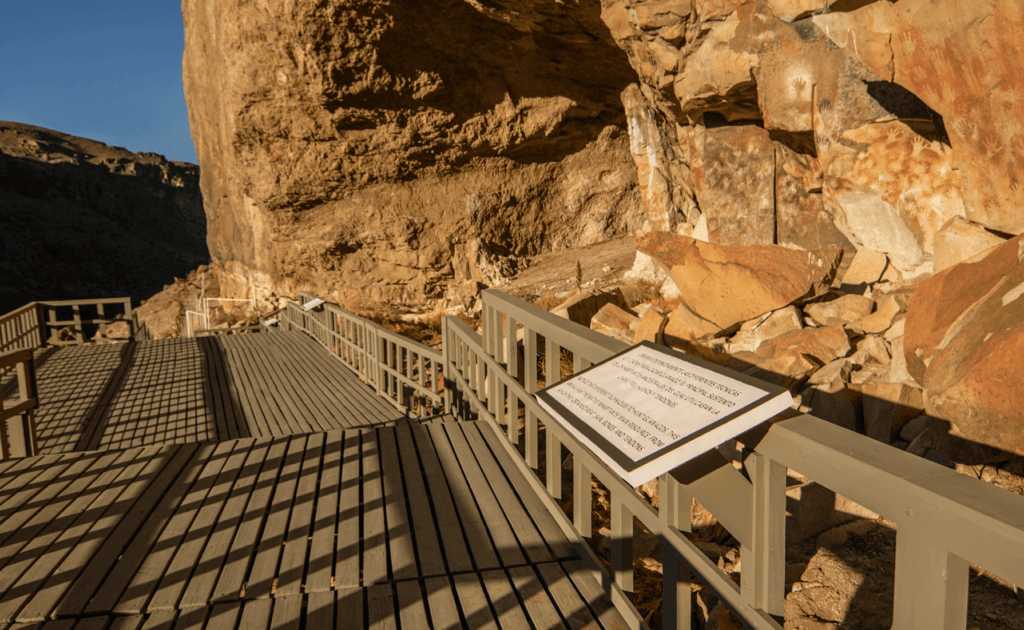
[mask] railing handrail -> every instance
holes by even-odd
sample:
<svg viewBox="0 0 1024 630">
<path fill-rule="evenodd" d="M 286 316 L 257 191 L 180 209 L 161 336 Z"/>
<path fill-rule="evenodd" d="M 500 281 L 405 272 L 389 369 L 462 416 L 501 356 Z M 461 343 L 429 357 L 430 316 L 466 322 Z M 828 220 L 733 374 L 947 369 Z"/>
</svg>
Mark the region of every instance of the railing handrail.
<svg viewBox="0 0 1024 630">
<path fill-rule="evenodd" d="M 312 311 L 304 311 L 297 302 L 288 302 L 282 312 L 281 322 L 287 327 L 297 327 L 311 337 L 376 390 L 378 394 L 398 409 L 410 413 L 414 400 L 418 402 L 420 416 L 432 415 L 435 407 L 439 410 L 444 407 L 444 395 L 441 389 L 443 356 L 441 352 L 389 330 L 369 320 L 344 310 L 336 304 L 325 302 Z M 307 292 L 299 292 L 301 303 L 307 303 L 316 296 Z"/>
<path fill-rule="evenodd" d="M 0 373 L 15 371 L 18 395 L 9 399 L 3 398 L 11 392 L 0 393 L 0 458 L 18 457 L 35 455 L 38 451 L 34 417 L 34 412 L 38 405 L 38 396 L 33 349 L 20 349 L 0 353 Z M 21 421 L 8 422 L 17 419 Z"/>
<path fill-rule="evenodd" d="M 515 324 L 524 324 L 525 364 L 536 363 L 536 334 L 547 338 L 547 385 L 562 379 L 551 353 L 564 348 L 573 351 L 573 372 L 629 347 L 615 340 L 594 341 L 593 332 L 498 291 L 484 291 L 484 326 L 482 338 L 456 318 L 444 318 L 446 374 L 456 402 L 499 428 L 505 425 L 514 440 L 504 407 L 507 401 L 523 401 L 528 433 L 532 416 L 546 426 L 549 471 L 562 469 L 559 455 L 562 444 L 574 455 L 573 530 L 586 538 L 591 516 L 577 497 L 589 496 L 591 473 L 611 491 L 613 575 L 620 590 L 632 590 L 632 563 L 630 546 L 616 538 L 630 538 L 634 516 L 663 541 L 666 554 L 664 602 L 672 611 L 663 622 L 667 628 L 688 615 L 689 601 L 674 601 L 672 558 L 679 559 L 754 629 L 782 628 L 773 616 L 782 615 L 786 467 L 793 469 L 895 523 L 898 535 L 894 624 L 896 630 L 927 626 L 949 630 L 965 622 L 969 561 L 1019 585 L 1024 584 L 1024 498 L 811 416 L 803 415 L 752 430 L 738 439 L 753 451 L 745 462 L 749 480 L 714 450 L 701 459 L 711 472 L 695 479 L 684 468 L 659 478 L 660 507 L 656 510 L 546 413 L 535 401 L 536 378 L 527 371 L 523 387 L 516 375 Z M 741 542 L 742 551 L 741 586 L 737 586 L 687 539 L 690 495 L 697 499 Z M 564 516 L 554 500 L 561 497 L 561 474 L 547 474 L 543 483 L 535 473 L 531 476 L 556 516 Z M 529 461 L 532 447 L 528 436 L 526 456 L 515 460 L 532 473 L 537 466 Z M 614 602 L 624 602 L 610 590 Z"/>
</svg>

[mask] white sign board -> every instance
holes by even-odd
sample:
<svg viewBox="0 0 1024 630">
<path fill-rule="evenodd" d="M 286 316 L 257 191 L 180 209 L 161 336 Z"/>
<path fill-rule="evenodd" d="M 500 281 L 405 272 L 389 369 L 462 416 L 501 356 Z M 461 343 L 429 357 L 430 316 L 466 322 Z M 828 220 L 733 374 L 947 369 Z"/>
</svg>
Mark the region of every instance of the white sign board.
<svg viewBox="0 0 1024 630">
<path fill-rule="evenodd" d="M 320 298 L 315 298 L 302 305 L 302 309 L 305 311 L 309 311 L 323 304 L 324 304 L 324 300 Z"/>
<path fill-rule="evenodd" d="M 561 424 L 629 483 L 636 487 L 661 475 L 769 419 L 791 406 L 792 398 L 788 390 L 651 343 L 645 342 L 538 393 L 538 401 Z"/>
<path fill-rule="evenodd" d="M 263 320 L 262 324 L 267 327 L 270 327 L 280 322 L 277 318 L 269 318 L 271 319 Z"/>
</svg>

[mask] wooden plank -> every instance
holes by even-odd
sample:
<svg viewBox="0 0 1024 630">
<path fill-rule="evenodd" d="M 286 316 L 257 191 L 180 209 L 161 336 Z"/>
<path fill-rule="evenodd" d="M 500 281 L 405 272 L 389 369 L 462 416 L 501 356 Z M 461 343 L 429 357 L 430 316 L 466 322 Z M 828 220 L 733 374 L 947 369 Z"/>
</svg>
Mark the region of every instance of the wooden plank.
<svg viewBox="0 0 1024 630">
<path fill-rule="evenodd" d="M 381 583 L 388 580 L 387 552 L 387 543 L 379 451 L 376 431 L 369 431 L 362 434 L 362 447 L 361 451 L 362 461 L 362 497 L 361 501 L 362 521 L 362 547 L 363 551 L 362 580 L 364 586 Z"/>
<path fill-rule="evenodd" d="M 195 517 L 234 447 L 234 442 L 217 443 L 212 452 L 202 448 L 198 451 L 193 465 L 201 467 L 199 475 L 190 486 L 168 494 L 169 501 L 164 501 L 154 514 L 156 526 L 164 525 L 154 542 L 152 531 L 146 532 L 135 540 L 124 555 L 131 560 L 116 569 L 128 572 L 129 567 L 139 562 L 139 555 L 143 558 L 123 594 L 113 607 L 114 613 L 142 613 L 153 591 L 166 571 L 185 533 Z M 111 608 L 96 609 L 98 594 L 87 608 L 97 612 Z M 119 585 L 124 578 L 118 576 L 113 582 Z"/>
<path fill-rule="evenodd" d="M 318 383 L 309 377 L 309 370 L 302 366 L 295 366 L 300 369 L 289 369 L 294 359 L 292 353 L 280 350 L 272 344 L 263 342 L 265 337 L 249 335 L 253 353 L 262 359 L 265 367 L 278 385 L 280 394 L 288 400 L 300 424 L 306 432 L 325 431 L 344 427 L 328 417 L 324 410 L 326 406 L 320 393 L 321 388 Z"/>
<path fill-rule="evenodd" d="M 394 435 L 399 449 L 399 457 L 410 510 L 421 575 L 426 576 L 440 575 L 446 572 L 444 560 L 428 496 L 411 432 L 407 427 L 398 427 L 382 433 L 390 433 Z"/>
<path fill-rule="evenodd" d="M 98 457 L 82 457 L 81 465 L 67 470 L 75 476 L 64 475 L 71 483 L 57 485 L 61 491 L 36 510 L 26 509 L 23 513 L 31 518 L 9 518 L 4 521 L 4 538 L 0 552 L 0 592 L 5 592 L 12 587 L 38 554 L 42 553 L 52 541 L 58 537 L 62 529 L 72 523 L 76 515 L 68 510 L 81 495 L 108 470 L 111 465 L 125 454 L 116 452 L 103 454 Z M 39 492 L 35 488 L 26 490 L 35 493 Z M 56 522 L 58 527 L 52 527 Z"/>
<path fill-rule="evenodd" d="M 290 518 L 279 571 L 276 592 L 277 597 L 300 593 L 305 582 L 306 559 L 308 554 L 314 507 L 319 479 L 324 440 L 324 433 L 316 433 L 308 437 L 305 455 Z"/>
<path fill-rule="evenodd" d="M 396 582 L 399 613 L 402 630 L 429 630 L 426 605 L 424 601 L 419 582 L 414 580 Z"/>
<path fill-rule="evenodd" d="M 264 522 L 264 528 L 259 540 L 259 548 L 253 561 L 253 565 L 247 580 L 246 597 L 255 598 L 267 597 L 272 594 L 280 557 L 286 534 L 288 523 L 302 464 L 303 456 L 307 440 L 306 436 L 300 435 L 289 438 L 288 451 L 280 475 L 275 486 L 273 498 Z"/>
<path fill-rule="evenodd" d="M 197 451 L 197 445 L 180 446 L 163 449 L 169 459 L 132 510 L 122 518 L 117 528 L 100 550 L 95 553 L 82 573 L 82 577 L 74 582 L 54 610 L 54 615 L 63 616 L 81 614 L 85 606 L 102 583 L 97 576 L 107 576 L 140 528 L 148 518 L 169 488 L 183 474 L 183 469 Z"/>
<path fill-rule="evenodd" d="M 321 388 L 332 395 L 337 402 L 337 407 L 349 426 L 366 426 L 380 423 L 403 415 L 379 398 L 368 385 L 358 380 L 343 363 L 337 362 L 326 354 L 323 349 L 307 338 L 292 338 L 286 339 L 292 343 L 291 347 L 296 357 L 302 359 L 309 374 L 319 379 L 322 384 Z M 276 341 L 283 344 L 285 338 Z"/>
<path fill-rule="evenodd" d="M 58 455 L 46 457 L 36 465 L 31 465 L 35 458 L 21 458 L 28 468 L 20 473 L 6 486 L 0 497 L 4 500 L 0 506 L 0 545 L 6 546 L 9 537 L 21 531 L 23 526 L 39 509 L 43 509 L 68 485 L 72 483 L 86 470 L 96 465 L 103 454 L 92 453 L 87 455 Z M 0 558 L 5 557 L 0 549 Z"/>
<path fill-rule="evenodd" d="M 125 543 L 141 524 L 140 512 L 147 514 L 156 501 L 147 494 L 152 491 L 161 492 L 177 474 L 183 458 L 175 459 L 178 447 L 149 446 L 145 448 L 123 472 L 117 483 L 128 485 L 123 490 L 113 487 L 105 491 L 89 510 L 97 513 L 88 531 L 59 565 L 55 568 L 54 573 L 21 611 L 20 615 L 29 618 L 45 618 L 56 612 L 59 601 L 63 606 L 61 610 L 68 608 L 67 599 L 82 576 L 82 582 L 95 586 L 107 572 Z M 86 600 L 78 600 L 78 606 L 73 611 L 79 614 Z M 163 474 L 169 463 L 172 469 L 168 474 Z M 100 516 L 99 512 L 105 503 L 105 508 Z M 123 527 L 126 521 L 130 521 L 127 527 Z"/>
<path fill-rule="evenodd" d="M 307 603 L 305 628 L 308 630 L 333 630 L 335 626 L 335 593 L 330 591 L 318 591 L 309 594 Z"/>
<path fill-rule="evenodd" d="M 231 338 L 234 343 L 239 363 L 245 371 L 252 387 L 256 388 L 255 397 L 262 410 L 268 426 L 273 435 L 290 435 L 298 432 L 289 420 L 291 415 L 286 408 L 279 404 L 280 397 L 277 393 L 277 388 L 253 362 L 247 349 L 242 334 Z"/>
<path fill-rule="evenodd" d="M 18 619 L 28 621 L 42 620 L 41 605 L 28 612 L 21 610 L 30 599 L 49 582 L 48 578 L 93 526 L 128 485 L 130 480 L 139 473 L 143 465 L 135 461 L 143 449 L 133 449 L 117 453 L 117 459 L 96 477 L 93 484 L 67 504 L 65 509 L 24 547 L 15 561 L 8 564 L 3 571 L 6 592 L 0 599 L 0 619 L 9 620 Z M 45 594 L 48 601 L 54 602 L 61 593 L 50 590 Z M 105 520 L 104 525 L 113 526 Z"/>
<path fill-rule="evenodd" d="M 543 563 L 536 565 L 535 569 L 543 581 L 552 600 L 569 626 L 573 628 L 592 628 L 597 626 L 597 619 L 574 587 L 571 580 L 563 571 L 559 563 Z"/>
<path fill-rule="evenodd" d="M 360 587 L 361 562 L 360 505 L 360 431 L 350 431 L 344 432 L 344 443 L 342 477 L 339 504 L 337 546 L 336 552 L 335 585 L 339 587 Z"/>
<path fill-rule="evenodd" d="M 225 350 L 219 341 L 219 337 L 209 337 L 204 339 L 210 349 L 214 362 L 215 372 L 218 376 L 218 382 L 221 388 L 222 398 L 225 403 L 225 412 L 233 423 L 238 437 L 254 437 L 260 433 L 252 431 L 247 421 L 243 401 L 245 394 L 238 391 L 237 380 L 233 375 L 233 368 L 227 359 Z M 230 431 L 231 422 L 229 422 L 229 433 Z M 230 406 L 230 413 L 227 411 Z"/>
<path fill-rule="evenodd" d="M 433 628 L 438 629 L 460 628 L 464 627 L 460 618 L 459 609 L 453 594 L 452 586 L 447 576 L 427 578 L 424 583 Z"/>
<path fill-rule="evenodd" d="M 522 504 L 514 489 L 508 482 L 500 462 L 492 454 L 479 431 L 478 423 L 462 427 L 464 434 L 476 457 L 486 479 L 495 494 L 496 498 L 525 552 L 527 559 L 531 562 L 543 562 L 552 560 L 554 556 L 545 541 L 544 536 L 528 508 Z M 511 475 L 517 471 L 506 469 Z"/>
<path fill-rule="evenodd" d="M 446 478 L 461 522 L 471 549 L 475 566 L 478 570 L 501 567 L 497 552 L 492 542 L 488 528 L 481 514 L 475 498 L 449 442 L 445 428 L 439 424 L 422 428 L 430 435 L 434 450 Z"/>
<path fill-rule="evenodd" d="M 392 588 L 392 583 L 371 585 L 367 589 L 367 630 L 393 630 L 397 628 L 396 619 L 397 615 L 394 606 Z"/>
<path fill-rule="evenodd" d="M 99 589 L 92 599 L 82 598 L 89 602 L 85 610 L 87 614 L 109 612 L 118 600 L 146 558 L 149 551 L 179 503 L 199 475 L 203 467 L 203 463 L 214 449 L 216 445 L 209 444 L 197 446 L 183 446 L 180 451 L 188 457 L 182 473 L 175 479 L 162 496 L 154 496 L 160 503 L 148 514 L 139 513 L 138 517 L 143 523 L 142 527 L 131 541 L 124 540 L 127 547 L 117 559 L 116 564 L 102 584 L 96 585 Z M 78 609 L 73 599 L 81 594 L 74 587 L 68 594 L 71 601 L 69 605 L 74 611 Z"/>
<path fill-rule="evenodd" d="M 222 350 L 230 375 L 233 388 L 241 405 L 248 430 L 260 437 L 270 437 L 274 435 L 280 435 L 280 431 L 271 429 L 271 422 L 276 422 L 266 416 L 264 407 L 261 403 L 261 398 L 258 383 L 250 379 L 250 375 L 235 350 L 231 337 L 218 336 L 214 338 Z"/>
<path fill-rule="evenodd" d="M 382 429 L 377 431 L 377 444 L 381 457 L 381 466 L 388 535 L 388 547 L 393 580 L 413 579 L 419 575 L 416 562 L 416 550 L 412 532 L 412 522 L 408 510 L 394 429 Z"/>
<path fill-rule="evenodd" d="M 275 630 L 299 630 L 302 616 L 302 612 L 303 596 L 278 597 L 274 598 L 274 604 L 271 627 Z"/>
<path fill-rule="evenodd" d="M 378 422 L 382 418 L 391 419 L 402 417 L 401 412 L 375 394 L 371 387 L 362 382 L 341 362 L 329 356 L 324 349 L 320 347 L 312 340 L 303 336 L 293 342 L 294 348 L 304 350 L 306 356 L 311 359 L 310 366 L 319 368 L 321 374 L 333 381 L 340 384 L 339 391 L 350 393 L 350 400 L 358 405 L 363 412 L 366 422 Z"/>
<path fill-rule="evenodd" d="M 592 571 L 580 560 L 573 560 L 560 562 L 564 572 L 569 576 L 578 592 L 599 621 L 601 627 L 610 630 L 626 630 L 630 627 L 611 601 Z"/>
<path fill-rule="evenodd" d="M 273 600 L 265 599 L 252 600 L 246 601 L 243 607 L 240 628 L 246 630 L 257 630 L 270 629 Z"/>
<path fill-rule="evenodd" d="M 520 599 L 524 602 L 527 612 L 535 627 L 551 630 L 558 628 L 565 628 L 563 621 L 549 596 L 533 570 L 527 567 L 515 567 L 508 570 L 513 583 Z"/>
<path fill-rule="evenodd" d="M 448 488 L 444 473 L 438 461 L 428 433 L 423 425 L 411 425 L 403 428 L 409 430 L 415 441 L 427 482 L 428 490 L 441 539 L 444 547 L 444 556 L 449 572 L 462 572 L 473 570 L 473 564 L 463 536 L 455 505 Z"/>
<path fill-rule="evenodd" d="M 452 422 L 444 425 L 454 448 L 454 456 L 462 466 L 485 520 L 487 530 L 493 539 L 504 566 L 512 566 L 526 563 L 526 559 L 512 530 L 508 521 L 503 515 L 502 505 L 495 495 L 468 442 L 464 433 L 464 427 L 458 423 Z"/>
<path fill-rule="evenodd" d="M 332 431 L 325 435 L 323 472 L 318 485 L 318 497 L 305 588 L 306 592 L 326 591 L 332 589 L 332 577 L 334 572 L 339 496 L 341 484 L 342 454 L 345 434 L 341 431 Z"/>
<path fill-rule="evenodd" d="M 530 625 L 525 613 L 514 591 L 507 575 L 502 570 L 492 570 L 481 573 L 481 577 L 491 603 L 497 617 L 499 626 L 504 630 L 530 630 Z"/>
<path fill-rule="evenodd" d="M 269 454 L 271 444 L 270 440 L 247 440 L 252 443 L 240 474 L 232 486 L 223 510 L 219 516 L 196 564 L 196 571 L 189 581 L 180 602 L 181 607 L 205 605 L 212 601 L 212 595 L 223 565 L 226 561 L 232 541 L 245 513 L 245 509 Z"/>
<path fill-rule="evenodd" d="M 223 629 L 228 630 L 235 628 L 242 611 L 242 606 L 241 602 L 234 602 L 230 603 L 213 605 L 206 628 L 213 630 L 219 630 Z"/>
<path fill-rule="evenodd" d="M 249 335 L 241 344 L 246 347 L 255 368 L 258 369 L 272 389 L 275 398 L 293 433 L 307 433 L 324 430 L 324 427 L 317 418 L 317 412 L 304 403 L 303 396 L 299 396 L 291 384 L 289 375 L 293 373 L 305 373 L 303 369 L 294 370 L 284 367 L 290 358 L 287 354 L 279 354 L 275 357 L 268 356 L 263 346 L 258 340 L 258 336 Z M 316 387 L 307 382 L 305 388 L 312 390 Z"/>
<path fill-rule="evenodd" d="M 205 624 L 206 616 L 208 609 L 204 607 L 180 611 L 179 615 L 174 626 L 174 630 L 202 630 Z"/>
<path fill-rule="evenodd" d="M 455 574 L 452 578 L 458 595 L 460 605 L 468 627 L 476 629 L 497 629 L 493 614 L 490 608 L 487 598 L 476 573 Z"/>
<path fill-rule="evenodd" d="M 492 455 L 514 489 L 555 557 L 561 559 L 576 558 L 578 554 L 540 498 L 512 460 L 509 454 L 499 441 L 504 439 L 501 435 L 497 434 L 493 426 L 486 422 L 472 425 L 490 448 Z M 467 425 L 467 436 L 471 437 L 471 444 L 474 440 L 472 429 Z M 478 443 L 482 448 L 484 443 Z"/>
<path fill-rule="evenodd" d="M 108 630 L 141 630 L 146 620 L 145 616 L 139 615 L 134 615 L 130 616 L 115 617 Z"/>
<path fill-rule="evenodd" d="M 202 356 L 203 376 L 203 387 L 204 407 L 213 415 L 217 432 L 216 439 L 221 440 L 239 438 L 238 433 L 230 419 L 230 403 L 224 400 L 224 395 L 219 382 L 223 377 L 216 368 L 214 355 L 217 349 L 208 337 L 196 338 L 194 342 Z"/>
<path fill-rule="evenodd" d="M 367 607 L 364 601 L 365 589 L 359 588 L 343 588 L 337 590 L 336 605 L 337 614 L 334 628 L 338 630 L 362 630 L 367 627 L 364 613 Z"/>
<path fill-rule="evenodd" d="M 198 563 L 198 559 L 202 553 L 209 537 L 213 531 L 250 453 L 254 439 L 234 441 L 234 447 L 209 492 L 202 500 L 202 505 L 186 531 L 166 572 L 159 583 L 147 607 L 149 611 L 165 608 L 176 608 Z"/>
</svg>

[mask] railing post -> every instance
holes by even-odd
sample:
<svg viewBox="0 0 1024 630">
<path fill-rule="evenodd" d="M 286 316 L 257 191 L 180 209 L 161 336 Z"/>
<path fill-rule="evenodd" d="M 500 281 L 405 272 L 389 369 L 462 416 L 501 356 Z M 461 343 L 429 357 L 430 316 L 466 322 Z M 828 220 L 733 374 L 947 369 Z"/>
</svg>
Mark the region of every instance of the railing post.
<svg viewBox="0 0 1024 630">
<path fill-rule="evenodd" d="M 893 630 L 911 630 L 919 628 L 928 628 L 932 630 L 961 630 L 966 627 L 969 583 L 969 565 L 967 561 L 929 543 L 922 530 L 923 526 L 904 521 L 897 523 L 897 532 Z"/>
<path fill-rule="evenodd" d="M 577 455 L 573 455 L 574 466 L 573 485 L 573 506 L 574 526 L 582 537 L 591 538 L 593 534 L 593 501 L 592 476 L 590 471 Z"/>
<path fill-rule="evenodd" d="M 691 570 L 672 545 L 663 545 L 663 580 L 662 587 L 663 603 L 662 626 L 666 628 L 689 629 L 692 614 L 691 595 Z M 690 510 L 692 498 L 688 491 L 671 474 L 665 473 L 659 479 L 659 517 L 665 528 L 673 528 L 683 532 L 691 532 Z"/>
<path fill-rule="evenodd" d="M 625 504 L 617 494 L 623 490 L 612 489 L 610 498 L 611 552 L 611 570 L 615 583 L 626 593 L 632 592 L 634 587 L 633 565 L 633 517 Z"/>
<path fill-rule="evenodd" d="M 531 395 L 537 391 L 537 339 L 536 332 L 524 327 L 524 349 L 525 390 Z M 525 453 L 527 465 L 535 471 L 538 467 L 538 419 L 527 404 L 525 411 Z"/>
<path fill-rule="evenodd" d="M 561 443 L 553 433 L 550 427 L 545 427 L 546 445 L 547 488 L 550 495 L 557 500 L 562 499 L 561 456 Z M 546 340 L 545 367 L 545 386 L 549 387 L 561 380 L 561 349 L 549 336 Z"/>
<path fill-rule="evenodd" d="M 754 607 L 770 615 L 781 617 L 784 613 L 785 547 L 785 492 L 786 468 L 765 455 L 755 452 L 750 455 L 747 461 L 753 489 L 752 524 L 752 549 L 742 549 L 741 588 L 743 598 Z"/>
</svg>

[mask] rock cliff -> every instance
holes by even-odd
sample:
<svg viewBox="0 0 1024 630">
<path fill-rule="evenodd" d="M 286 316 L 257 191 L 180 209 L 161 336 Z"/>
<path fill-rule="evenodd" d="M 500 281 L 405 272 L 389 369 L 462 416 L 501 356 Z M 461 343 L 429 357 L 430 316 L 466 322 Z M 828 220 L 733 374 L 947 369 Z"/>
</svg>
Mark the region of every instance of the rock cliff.
<svg viewBox="0 0 1024 630">
<path fill-rule="evenodd" d="M 135 153 L 103 143 L 21 123 L 0 122 L 0 315 L 33 300 L 129 296 L 138 301 L 156 293 L 167 283 L 209 260 L 205 242 L 206 228 L 200 191 L 198 166 L 172 161 L 153 153 Z"/>
<path fill-rule="evenodd" d="M 723 245 L 779 244 L 811 250 L 838 243 L 850 253 L 864 247 L 883 253 L 904 277 L 916 277 L 971 257 L 978 250 L 950 252 L 950 242 L 993 242 L 1024 231 L 1024 192 L 1018 180 L 1023 153 L 1020 106 L 1024 81 L 1015 64 L 1023 57 L 1024 8 L 1014 0 L 902 0 L 896 3 L 883 0 L 602 0 L 602 16 L 618 44 L 627 54 L 640 82 L 622 93 L 644 202 L 658 228 L 702 236 Z"/>
<path fill-rule="evenodd" d="M 182 3 L 186 37 L 183 76 L 192 132 L 202 169 L 201 183 L 210 227 L 208 242 L 225 293 L 291 294 L 302 287 L 349 304 L 354 294 L 398 301 L 441 297 L 451 287 L 470 279 L 495 284 L 514 270 L 518 257 L 601 241 L 645 225 L 620 95 L 636 76 L 600 18 L 600 0 L 575 1 L 371 0 L 244 4 L 238 0 L 186 0 Z"/>
</svg>

